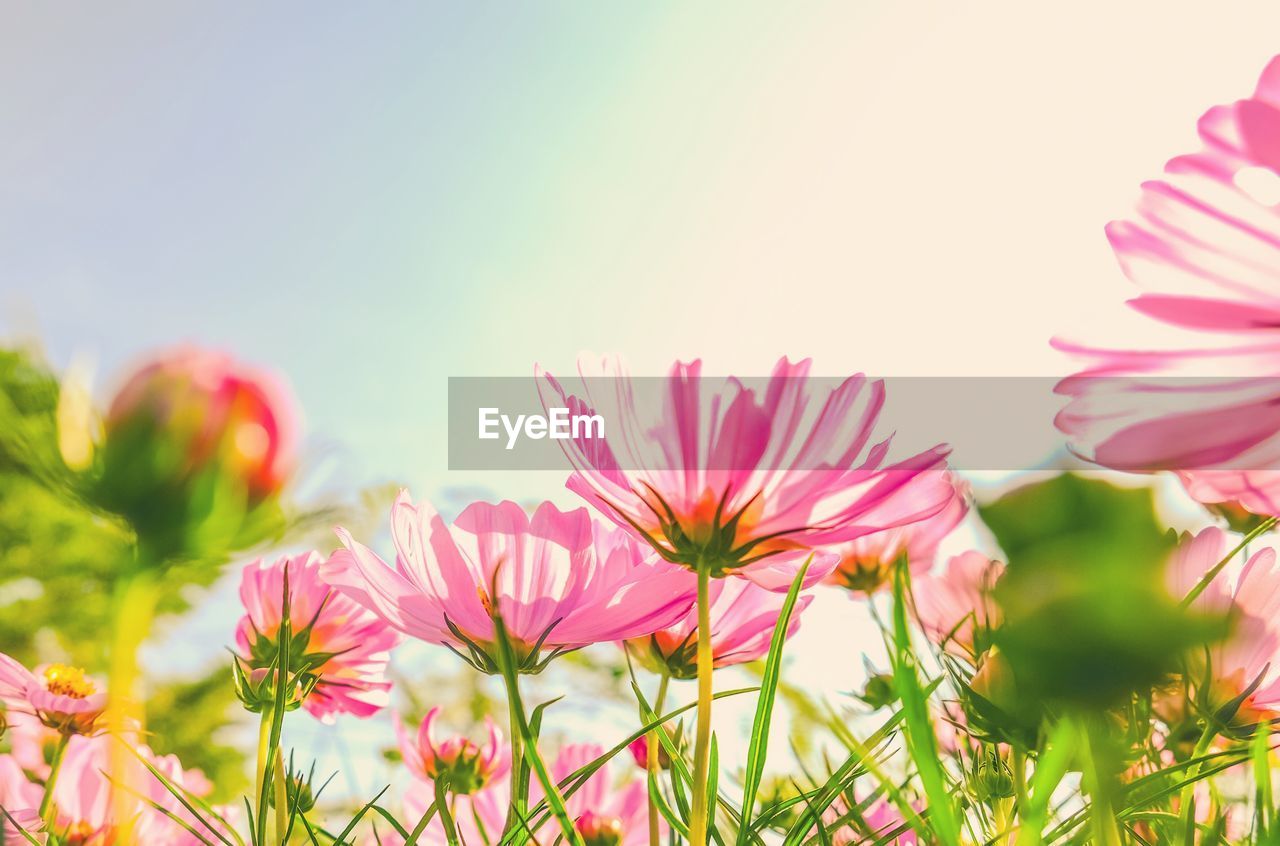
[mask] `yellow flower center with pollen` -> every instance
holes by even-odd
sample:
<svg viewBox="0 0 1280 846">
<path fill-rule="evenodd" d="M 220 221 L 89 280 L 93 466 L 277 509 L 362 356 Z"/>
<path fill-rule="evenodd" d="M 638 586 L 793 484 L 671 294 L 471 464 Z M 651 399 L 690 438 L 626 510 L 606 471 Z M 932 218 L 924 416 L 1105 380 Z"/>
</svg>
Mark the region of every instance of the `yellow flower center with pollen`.
<svg viewBox="0 0 1280 846">
<path fill-rule="evenodd" d="M 85 676 L 85 672 L 81 669 L 62 664 L 51 664 L 44 671 L 45 684 L 48 691 L 55 694 L 77 699 L 84 699 L 95 693 L 96 688 L 93 682 Z"/>
</svg>

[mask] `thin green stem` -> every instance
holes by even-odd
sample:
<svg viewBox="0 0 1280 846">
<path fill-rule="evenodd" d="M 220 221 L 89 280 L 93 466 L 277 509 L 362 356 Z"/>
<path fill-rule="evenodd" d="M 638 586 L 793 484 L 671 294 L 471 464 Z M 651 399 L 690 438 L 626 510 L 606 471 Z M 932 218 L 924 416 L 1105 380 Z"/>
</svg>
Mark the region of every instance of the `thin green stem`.
<svg viewBox="0 0 1280 846">
<path fill-rule="evenodd" d="M 1011 766 L 1013 773 L 1017 812 L 1019 820 L 1025 817 L 1029 804 L 1029 800 L 1026 773 L 1027 761 L 1026 753 L 1015 746 L 1011 753 Z"/>
<path fill-rule="evenodd" d="M 696 659 L 698 691 L 692 801 L 690 827 L 690 846 L 706 846 L 708 831 L 708 785 L 713 687 L 712 681 L 713 661 L 711 638 L 709 587 L 710 577 L 709 568 L 699 561 L 697 596 L 698 631 Z"/>
<path fill-rule="evenodd" d="M 448 846 L 458 846 L 459 841 L 452 810 L 449 806 L 446 779 L 442 777 L 434 780 L 434 787 L 436 807 L 441 817 L 441 821 L 444 827 Z"/>
<path fill-rule="evenodd" d="M 54 824 L 54 792 L 66 748 L 69 741 L 69 735 L 63 734 L 59 739 L 52 756 L 49 775 L 45 781 L 44 792 L 39 809 L 39 814 L 51 829 Z"/>
<path fill-rule="evenodd" d="M 270 739 L 274 720 L 273 709 L 269 707 L 265 707 L 262 712 L 260 721 L 255 776 L 255 800 L 257 804 L 255 811 L 259 829 L 265 831 L 263 823 L 266 810 L 264 787 L 267 769 L 270 757 Z"/>
<path fill-rule="evenodd" d="M 1195 814 L 1195 788 L 1194 779 L 1199 773 L 1201 765 L 1197 763 L 1189 767 L 1186 773 L 1186 777 L 1190 782 L 1182 790 L 1180 796 L 1184 834 L 1184 843 L 1190 846 L 1194 846 L 1196 825 Z M 1217 734 L 1217 726 L 1211 719 L 1206 725 L 1191 755 L 1191 760 L 1196 761 L 1205 755 Z"/>
<path fill-rule="evenodd" d="M 1278 521 L 1274 516 L 1266 520 L 1243 537 L 1241 541 L 1204 575 L 1180 603 L 1182 607 L 1189 607 L 1204 591 L 1234 557 L 1247 547 L 1250 542 L 1276 526 Z"/>
<path fill-rule="evenodd" d="M 518 692 L 508 691 L 511 761 L 510 807 L 504 833 L 519 825 L 521 820 L 526 816 L 527 806 L 528 781 L 523 775 L 523 743 L 516 699 Z"/>
<path fill-rule="evenodd" d="M 647 753 L 646 768 L 649 774 L 648 818 L 649 824 L 649 846 L 661 846 L 660 813 L 653 793 L 657 788 L 657 779 L 659 768 L 659 744 L 658 732 L 665 730 L 660 726 L 650 732 L 647 738 Z M 653 709 L 655 714 L 661 715 L 665 700 L 670 679 L 669 673 L 664 671 L 661 675 Z"/>
</svg>

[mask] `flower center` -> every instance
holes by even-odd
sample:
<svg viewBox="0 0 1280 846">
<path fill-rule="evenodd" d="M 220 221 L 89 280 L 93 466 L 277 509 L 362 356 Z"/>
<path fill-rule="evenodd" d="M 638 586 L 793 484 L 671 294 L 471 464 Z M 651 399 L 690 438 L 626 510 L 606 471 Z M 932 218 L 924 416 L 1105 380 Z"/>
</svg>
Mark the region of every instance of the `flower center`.
<svg viewBox="0 0 1280 846">
<path fill-rule="evenodd" d="M 51 664 L 44 671 L 45 688 L 51 693 L 76 699 L 84 699 L 95 693 L 96 687 L 92 681 L 86 677 L 85 673 L 82 669 L 62 664 Z"/>
</svg>

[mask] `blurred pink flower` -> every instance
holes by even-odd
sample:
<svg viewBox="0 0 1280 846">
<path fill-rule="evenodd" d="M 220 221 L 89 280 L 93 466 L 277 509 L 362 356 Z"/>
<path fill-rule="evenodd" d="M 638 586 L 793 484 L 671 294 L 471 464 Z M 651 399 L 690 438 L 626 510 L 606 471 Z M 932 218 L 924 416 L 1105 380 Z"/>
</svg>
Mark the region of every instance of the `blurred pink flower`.
<svg viewBox="0 0 1280 846">
<path fill-rule="evenodd" d="M 24 770 L 40 780 L 47 778 L 50 768 L 49 762 L 61 736 L 58 730 L 47 727 L 35 714 L 18 710 L 9 710 L 3 714 L 3 720 L 9 725 L 2 735 L 8 741 L 11 755 Z"/>
<path fill-rule="evenodd" d="M 0 806 L 9 816 L 0 814 L 0 830 L 3 834 L 0 843 L 26 843 L 19 829 L 33 835 L 44 827 L 38 811 L 43 795 L 43 788 L 29 780 L 20 763 L 11 755 L 0 755 Z"/>
<path fill-rule="evenodd" d="M 383 620 L 325 582 L 320 572 L 323 560 L 317 553 L 311 552 L 268 563 L 260 559 L 244 567 L 239 592 L 246 613 L 237 625 L 236 638 L 240 659 L 253 671 L 265 671 L 277 657 L 285 570 L 289 577 L 289 615 L 294 639 L 290 649 L 291 675 L 304 668 L 319 679 L 302 704 L 314 716 L 330 724 L 340 712 L 367 718 L 388 704 L 391 684 L 385 678 L 390 650 L 399 642 L 399 635 Z"/>
<path fill-rule="evenodd" d="M 829 827 L 830 842 L 836 846 L 849 846 L 853 844 L 883 843 L 887 846 L 905 846 L 919 843 L 915 831 L 908 826 L 900 810 L 881 796 L 866 802 L 859 802 L 856 815 L 844 799 L 839 799 L 822 814 L 824 824 Z M 900 829 L 901 833 L 889 839 L 884 839 Z"/>
<path fill-rule="evenodd" d="M 826 582 L 860 593 L 872 593 L 888 584 L 897 561 L 905 557 L 912 573 L 926 572 L 932 568 L 939 545 L 963 520 L 968 510 L 968 486 L 946 473 L 923 473 L 903 490 L 903 495 L 914 495 L 926 502 L 933 502 L 941 495 L 949 496 L 946 506 L 932 518 L 863 536 L 836 548 L 840 561 Z M 939 494 L 940 485 L 950 490 L 949 494 Z"/>
<path fill-rule="evenodd" d="M 715 668 L 754 661 L 767 654 L 786 595 L 767 590 L 746 579 L 717 580 L 710 585 L 711 644 Z M 665 672 L 678 679 L 696 678 L 696 647 L 698 635 L 697 609 L 691 609 L 677 623 L 654 633 L 627 641 L 634 655 L 658 672 Z M 802 595 L 797 600 L 788 628 L 788 638 L 799 629 L 801 612 L 812 602 L 812 595 Z"/>
<path fill-rule="evenodd" d="M 0 699 L 16 710 L 38 717 L 43 724 L 64 734 L 88 734 L 96 729 L 98 720 L 106 708 L 107 698 L 105 692 L 98 692 L 96 684 L 80 669 L 61 664 L 51 664 L 41 668 L 38 675 L 28 670 L 9 656 L 0 653 Z"/>
<path fill-rule="evenodd" d="M 1144 183 L 1135 218 L 1110 223 L 1106 233 L 1126 275 L 1144 290 L 1128 304 L 1172 338 L 1149 349 L 1103 349 L 1056 341 L 1058 347 L 1090 360 L 1089 368 L 1061 382 L 1057 391 L 1072 397 L 1056 422 L 1083 454 L 1102 465 L 1128 471 L 1177 470 L 1193 497 L 1208 503 L 1235 501 L 1250 511 L 1270 515 L 1280 513 L 1280 452 L 1280 292 L 1280 192 L 1280 58 L 1276 58 L 1267 66 L 1252 97 L 1208 110 L 1198 122 L 1201 150 L 1169 160 L 1161 179 Z"/>
<path fill-rule="evenodd" d="M 109 767 L 109 743 L 118 742 L 106 734 L 91 738 L 75 737 L 69 741 L 54 792 L 56 820 L 53 830 L 69 843 L 106 846 L 115 842 L 119 819 L 115 817 L 114 785 L 106 774 Z M 163 783 L 132 756 L 132 764 L 124 777 L 139 797 L 129 793 L 128 805 L 132 814 L 132 832 L 135 842 L 171 846 L 192 846 L 214 840 L 226 834 L 226 828 L 214 818 L 202 812 L 203 821 L 189 810 Z M 137 746 L 138 754 L 179 789 L 199 798 L 207 797 L 213 786 L 198 770 L 185 771 L 174 756 L 156 756 L 147 746 Z M 232 809 L 214 809 L 225 819 L 232 819 Z"/>
<path fill-rule="evenodd" d="M 1223 717 L 1236 724 L 1250 725 L 1280 716 L 1280 571 L 1275 549 L 1266 546 L 1251 555 L 1233 582 L 1227 572 L 1220 573 L 1197 597 L 1190 607 L 1205 613 L 1228 615 L 1233 627 L 1229 637 L 1188 657 L 1188 682 L 1203 706 L 1213 709 L 1234 708 L 1236 713 Z M 1197 586 L 1203 577 L 1224 558 L 1233 544 L 1225 532 L 1213 526 L 1183 540 L 1169 565 L 1170 587 L 1176 598 L 1184 596 Z"/>
<path fill-rule="evenodd" d="M 482 748 L 466 737 L 459 734 L 439 741 L 435 736 L 435 725 L 441 711 L 439 706 L 428 711 L 416 734 L 411 734 L 399 719 L 395 719 L 395 726 L 402 756 L 407 767 L 415 777 L 427 781 L 434 781 L 444 776 L 449 790 L 458 794 L 473 794 L 506 775 L 510 767 L 510 748 L 505 742 L 501 731 L 489 716 L 484 716 L 488 740 Z"/>
<path fill-rule="evenodd" d="M 534 671 L 554 655 L 592 643 L 619 640 L 647 634 L 674 623 L 694 602 L 689 578 L 680 568 L 664 563 L 624 532 L 593 523 L 585 509 L 564 512 L 545 502 L 530 516 L 514 502 L 471 504 L 450 527 L 428 504 L 415 505 L 403 491 L 392 509 L 392 535 L 397 555 L 394 569 L 341 528 L 337 532 L 345 548 L 334 552 L 323 568 L 323 576 L 339 590 L 407 635 L 451 648 L 481 670 L 495 673 L 493 610 L 496 602 L 524 671 Z"/>
<path fill-rule="evenodd" d="M 566 808 L 587 846 L 645 846 L 649 837 L 647 791 L 643 780 L 633 779 L 620 786 L 616 786 L 607 763 L 599 769 L 577 790 L 565 800 Z M 606 753 L 604 747 L 592 744 L 570 744 L 562 748 L 552 768 L 552 778 L 559 783 L 579 769 Z M 665 840 L 665 824 L 661 831 Z"/>
<path fill-rule="evenodd" d="M 990 632 L 1000 624 L 1001 615 L 991 593 L 1004 570 L 1004 565 L 976 551 L 969 551 L 949 559 L 941 573 L 927 575 L 914 585 L 914 599 L 919 622 L 926 633 L 937 645 L 975 659 L 990 647 Z"/>
<path fill-rule="evenodd" d="M 667 559 L 693 569 L 708 567 L 714 576 L 743 575 L 770 589 L 786 590 L 809 555 L 817 553 L 806 578 L 812 585 L 827 575 L 837 560 L 822 549 L 880 530 L 932 517 L 946 504 L 941 491 L 936 499 L 894 496 L 922 472 L 944 470 L 947 449 L 940 447 L 883 468 L 890 441 L 871 441 L 885 396 L 884 383 L 855 375 L 828 392 L 809 383 L 810 362 L 779 361 L 761 396 L 734 378 L 703 383 L 700 362 L 674 365 L 660 396 L 649 403 L 636 403 L 634 381 L 612 360 L 590 373 L 582 365 L 583 396 L 574 396 L 549 373 L 537 371 L 544 407 L 569 407 L 571 414 L 596 413 L 608 422 L 607 440 L 582 437 L 561 440 L 575 471 L 567 485 L 605 515 L 653 545 Z M 608 377 L 608 388 L 591 393 L 603 380 L 590 377 Z"/>
<path fill-rule="evenodd" d="M 220 352 L 188 346 L 160 352 L 134 372 L 112 400 L 106 420 L 109 450 L 113 438 L 130 442 L 141 437 L 171 445 L 162 481 L 184 485 L 215 462 L 245 485 L 251 499 L 261 499 L 276 493 L 293 466 L 296 435 L 293 400 L 282 384 L 267 372 L 249 367 Z"/>
</svg>

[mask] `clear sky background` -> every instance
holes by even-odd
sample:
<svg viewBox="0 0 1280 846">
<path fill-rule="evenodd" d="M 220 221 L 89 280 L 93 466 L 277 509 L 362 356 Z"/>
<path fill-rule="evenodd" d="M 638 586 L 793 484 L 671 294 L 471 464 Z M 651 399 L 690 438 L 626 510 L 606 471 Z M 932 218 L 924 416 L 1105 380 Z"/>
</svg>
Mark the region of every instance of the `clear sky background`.
<svg viewBox="0 0 1280 846">
<path fill-rule="evenodd" d="M 121 367 L 148 349 L 187 340 L 226 347 L 288 375 L 306 412 L 309 450 L 337 450 L 350 485 L 399 480 L 427 497 L 449 487 L 482 485 L 501 494 L 562 496 L 556 479 L 446 473 L 443 406 L 447 376 L 530 374 L 535 362 L 567 370 L 580 350 L 621 354 L 637 373 L 659 374 L 676 358 L 706 357 L 710 371 L 761 375 L 779 355 L 814 356 L 818 372 L 899 375 L 1054 375 L 1070 367 L 1048 344 L 1049 336 L 1127 334 L 1119 301 L 1129 293 L 1101 233 L 1168 157 L 1195 147 L 1194 121 L 1208 106 L 1245 96 L 1280 41 L 1280 5 L 1273 2 L 904 3 L 883 1 L 798 4 L 337 3 L 81 5 L 9 2 L 0 13 L 0 318 L 9 337 L 39 337 L 58 367 L 80 355 L 95 360 L 103 392 Z M 845 690 L 859 672 L 847 628 L 814 624 L 802 634 L 800 681 Z M 826 620 L 844 625 L 852 606 L 834 596 Z"/>
</svg>

